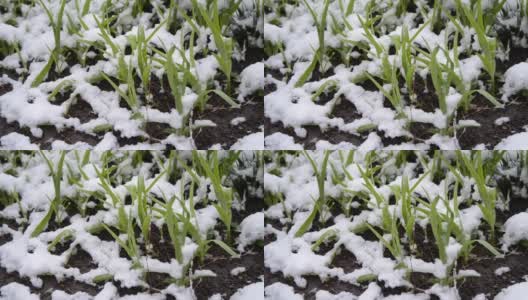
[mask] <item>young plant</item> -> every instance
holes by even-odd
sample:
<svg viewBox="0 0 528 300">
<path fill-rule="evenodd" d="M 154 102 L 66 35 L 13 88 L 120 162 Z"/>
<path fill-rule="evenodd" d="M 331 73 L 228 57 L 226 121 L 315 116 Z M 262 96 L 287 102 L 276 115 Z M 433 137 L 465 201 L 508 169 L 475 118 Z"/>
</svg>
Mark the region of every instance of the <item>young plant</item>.
<svg viewBox="0 0 528 300">
<path fill-rule="evenodd" d="M 476 9 L 471 9 L 468 5 L 462 4 L 461 0 L 457 0 L 457 7 L 462 10 L 463 14 L 467 19 L 472 28 L 476 31 L 478 41 L 482 52 L 478 54 L 479 57 L 486 71 L 490 77 L 491 87 L 492 92 L 495 93 L 496 89 L 496 79 L 495 81 L 496 64 L 497 38 L 488 38 L 487 33 L 488 18 L 485 18 L 485 14 L 482 7 L 482 0 L 476 0 Z M 496 15 L 499 12 L 506 1 L 504 0 L 499 5 L 499 7 L 495 7 Z"/>
<path fill-rule="evenodd" d="M 396 198 L 396 203 L 401 203 L 401 215 L 402 221 L 401 223 L 405 230 L 409 243 L 411 249 L 414 250 L 416 249 L 416 245 L 414 241 L 414 232 L 416 220 L 416 207 L 413 200 L 413 193 L 422 181 L 428 176 L 429 172 L 425 172 L 411 187 L 408 179 L 405 175 L 402 179 L 401 186 L 391 186 Z"/>
<path fill-rule="evenodd" d="M 174 47 L 167 52 L 166 56 L 165 69 L 172 94 L 174 98 L 176 108 L 179 114 L 183 114 L 183 97 L 185 93 L 187 83 L 185 79 L 188 79 L 188 75 L 187 77 L 185 73 L 182 77 L 173 60 L 173 56 L 175 49 Z"/>
<path fill-rule="evenodd" d="M 439 257 L 443 264 L 448 264 L 448 260 L 447 247 L 449 245 L 449 241 L 451 237 L 451 228 L 448 226 L 444 226 L 442 217 L 441 216 L 437 209 L 437 205 L 441 197 L 437 196 L 431 203 L 429 207 L 429 212 L 428 217 L 429 221 L 437 247 L 439 253 Z"/>
<path fill-rule="evenodd" d="M 191 0 L 195 8 L 199 11 L 207 26 L 211 30 L 216 47 L 218 51 L 214 56 L 219 64 L 219 67 L 227 78 L 227 85 L 226 90 L 229 95 L 231 92 L 232 70 L 233 39 L 229 38 L 225 38 L 222 34 L 222 27 L 219 8 L 218 10 L 218 0 L 213 0 L 212 4 L 212 8 L 210 12 L 195 0 Z"/>
<path fill-rule="evenodd" d="M 138 111 L 139 107 L 139 102 L 134 80 L 135 76 L 134 68 L 130 65 L 126 64 L 122 55 L 119 57 L 119 62 L 118 77 L 125 77 L 126 87 L 125 91 L 112 80 L 109 76 L 104 73 L 101 73 L 102 77 L 118 92 L 119 96 L 123 98 L 134 113 L 132 118 L 141 118 L 141 113 Z"/>
<path fill-rule="evenodd" d="M 150 54 L 150 50 L 149 43 L 152 39 L 163 26 L 167 20 L 160 23 L 148 36 L 145 35 L 145 31 L 143 25 L 139 25 L 137 36 L 133 36 L 129 37 L 130 44 L 132 49 L 136 52 L 137 58 L 137 73 L 142 81 L 143 90 L 149 101 L 152 100 L 152 95 L 150 91 L 150 81 L 152 65 L 152 57 Z"/>
<path fill-rule="evenodd" d="M 128 189 L 131 195 L 132 203 L 135 203 L 137 206 L 137 210 L 138 218 L 137 223 L 141 229 L 142 235 L 145 241 L 145 243 L 149 243 L 150 239 L 150 229 L 152 214 L 152 209 L 149 203 L 149 194 L 151 190 L 160 179 L 165 175 L 165 171 L 163 171 L 146 187 L 143 175 L 138 176 L 136 186 L 130 186 Z"/>
<path fill-rule="evenodd" d="M 126 233 L 128 230 L 129 224 L 129 219 L 127 214 L 125 210 L 124 203 L 118 195 L 114 193 L 110 182 L 109 175 L 113 172 L 113 168 L 106 168 L 100 171 L 97 167 L 94 166 L 96 172 L 100 182 L 100 185 L 104 190 L 112 202 L 112 204 L 118 211 L 118 228 L 122 233 Z M 103 203 L 106 200 L 102 199 Z"/>
<path fill-rule="evenodd" d="M 390 63 L 387 55 L 384 55 L 382 61 L 384 77 L 389 83 L 388 89 L 377 81 L 373 76 L 368 73 L 366 75 L 376 86 L 390 102 L 397 112 L 399 116 L 404 116 L 403 107 L 404 105 L 399 86 L 399 79 L 398 68 Z"/>
<path fill-rule="evenodd" d="M 319 194 L 318 198 L 315 202 L 314 208 L 302 225 L 299 228 L 295 234 L 296 237 L 301 237 L 311 226 L 318 212 L 323 209 L 326 203 L 325 188 L 325 183 L 327 175 L 327 169 L 329 157 L 331 153 L 330 151 L 325 151 L 324 154 L 321 166 L 319 168 L 307 151 L 303 151 L 304 154 L 310 162 L 316 177 L 318 186 Z"/>
<path fill-rule="evenodd" d="M 399 267 L 403 266 L 403 261 L 402 263 L 404 251 L 401 245 L 400 238 L 398 230 L 398 218 L 391 218 L 390 239 L 388 240 L 372 226 L 366 222 L 366 225 L 371 231 L 383 244 L 389 251 L 395 259 L 399 262 Z"/>
<path fill-rule="evenodd" d="M 430 19 L 422 25 L 416 32 L 412 37 L 406 25 L 403 26 L 402 31 L 401 37 L 399 39 L 395 39 L 396 48 L 401 60 L 402 70 L 402 76 L 404 77 L 408 94 L 410 95 L 411 101 L 415 101 L 417 96 L 414 90 L 414 82 L 416 70 L 416 59 L 414 54 L 413 56 L 414 47 L 413 42 L 418 36 L 426 27 L 430 23 Z"/>
<path fill-rule="evenodd" d="M 121 239 L 118 234 L 117 234 L 109 227 L 105 224 L 101 224 L 104 228 L 116 241 L 125 251 L 129 257 L 133 260 L 132 268 L 141 268 L 142 266 L 140 260 L 140 251 L 136 241 L 136 238 L 134 228 L 134 219 L 129 217 L 125 214 L 127 220 L 126 221 L 127 226 L 126 229 L 126 240 Z"/>
<path fill-rule="evenodd" d="M 443 69 L 438 61 L 437 56 L 440 48 L 435 48 L 431 54 L 430 57 L 429 67 L 432 80 L 438 99 L 440 109 L 444 115 L 448 116 L 448 110 L 447 99 L 451 85 L 451 76 L 444 76 Z"/>
<path fill-rule="evenodd" d="M 232 188 L 227 188 L 222 185 L 222 177 L 220 171 L 220 165 L 217 152 L 213 151 L 208 159 L 197 152 L 193 152 L 193 158 L 203 170 L 206 177 L 210 179 L 212 185 L 217 199 L 217 202 L 213 204 L 218 213 L 220 218 L 226 227 L 226 240 L 231 243 L 231 241 L 232 210 L 231 210 L 233 198 L 234 197 Z"/>
<path fill-rule="evenodd" d="M 468 157 L 459 150 L 456 153 L 458 159 L 466 169 L 471 177 L 475 180 L 481 201 L 478 205 L 483 215 L 483 217 L 490 227 L 490 239 L 494 244 L 495 240 L 496 207 L 497 197 L 497 192 L 496 188 L 489 188 L 487 185 L 487 175 L 485 171 L 481 152 L 479 151 L 474 152 L 473 158 Z"/>
<path fill-rule="evenodd" d="M 173 246 L 176 259 L 181 266 L 184 262 L 183 249 L 187 236 L 187 226 L 181 226 L 177 217 L 173 210 L 173 206 L 176 199 L 174 196 L 170 201 L 166 202 L 165 211 L 164 215 L 163 215 Z"/>
<path fill-rule="evenodd" d="M 313 9 L 308 3 L 307 0 L 303 0 L 305 4 L 313 18 L 317 30 L 319 43 L 319 47 L 316 51 L 312 60 L 309 66 L 299 78 L 294 87 L 301 87 L 308 79 L 311 75 L 315 69 L 316 65 L 319 64 L 320 71 L 324 70 L 323 64 L 325 56 L 325 39 L 324 35 L 327 25 L 327 19 L 330 0 L 324 0 L 324 5 L 320 21 L 317 14 Z"/>
<path fill-rule="evenodd" d="M 44 3 L 43 0 L 38 0 L 44 9 L 48 17 L 53 30 L 54 35 L 55 47 L 52 51 L 49 59 L 47 63 L 34 79 L 31 85 L 32 87 L 36 87 L 44 81 L 51 69 L 54 64 L 55 64 L 57 72 L 59 69 L 59 63 L 61 52 L 60 34 L 62 30 L 63 18 L 66 2 L 66 0 L 61 0 L 59 11 L 56 20 L 54 19 L 54 15 Z"/>
<path fill-rule="evenodd" d="M 57 165 L 55 167 L 53 164 L 48 158 L 42 150 L 40 153 L 43 157 L 47 164 L 52 177 L 55 194 L 54 198 L 51 202 L 49 210 L 43 218 L 38 224 L 33 231 L 31 235 L 33 237 L 37 236 L 47 227 L 51 217 L 55 214 L 57 221 L 60 221 L 59 214 L 60 207 L 62 203 L 61 190 L 61 183 L 63 175 L 63 169 L 66 152 L 64 151 L 61 152 Z"/>
</svg>

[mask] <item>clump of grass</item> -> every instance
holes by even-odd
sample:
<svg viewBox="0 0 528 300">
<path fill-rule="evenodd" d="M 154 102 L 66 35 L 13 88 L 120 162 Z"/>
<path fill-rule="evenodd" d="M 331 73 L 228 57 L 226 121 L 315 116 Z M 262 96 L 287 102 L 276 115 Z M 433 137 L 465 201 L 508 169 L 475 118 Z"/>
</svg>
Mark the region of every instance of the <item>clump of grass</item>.
<svg viewBox="0 0 528 300">
<path fill-rule="evenodd" d="M 37 86 L 44 81 L 54 64 L 58 73 L 59 68 L 60 56 L 62 51 L 60 34 L 62 30 L 64 11 L 65 10 L 66 0 L 61 0 L 59 11 L 57 15 L 57 19 L 54 19 L 54 15 L 44 3 L 43 0 L 37 0 L 41 5 L 45 11 L 49 19 L 51 25 L 53 29 L 55 45 L 55 48 L 51 51 L 50 58 L 47 63 L 34 79 L 31 85 L 33 87 Z"/>
<path fill-rule="evenodd" d="M 319 168 L 316 163 L 308 153 L 307 151 L 302 152 L 310 162 L 317 180 L 317 182 L 319 193 L 318 199 L 315 202 L 315 204 L 310 214 L 299 228 L 295 234 L 296 238 L 302 236 L 311 226 L 316 216 L 324 207 L 326 201 L 325 190 L 325 183 L 327 175 L 327 169 L 329 157 L 331 153 L 330 151 L 325 151 L 324 154 L 322 163 Z"/>
<path fill-rule="evenodd" d="M 142 175 L 138 176 L 136 186 L 132 186 L 128 188 L 131 195 L 132 201 L 134 203 L 137 205 L 137 217 L 138 215 L 137 223 L 141 229 L 142 235 L 147 244 L 150 240 L 150 229 L 152 217 L 152 208 L 149 203 L 149 194 L 151 190 L 160 179 L 165 175 L 165 171 L 162 171 L 147 187 Z"/>
<path fill-rule="evenodd" d="M 480 45 L 481 51 L 478 55 L 486 71 L 490 77 L 491 90 L 494 94 L 496 91 L 496 63 L 497 39 L 488 37 L 487 34 L 489 25 L 493 23 L 497 15 L 501 10 L 506 1 L 504 0 L 493 7 L 492 13 L 487 15 L 482 8 L 482 0 L 477 0 L 474 9 L 462 3 L 461 0 L 456 1 L 458 10 L 462 12 L 459 14 L 465 16 L 471 27 L 476 31 L 477 39 Z"/>
<path fill-rule="evenodd" d="M 221 70 L 227 78 L 227 86 L 226 88 L 227 94 L 231 94 L 232 73 L 233 38 L 225 38 L 222 34 L 223 21 L 225 22 L 224 18 L 229 18 L 230 14 L 224 14 L 221 19 L 221 14 L 218 8 L 218 0 L 213 0 L 211 9 L 209 11 L 195 0 L 192 0 L 194 8 L 199 11 L 201 16 L 212 33 L 213 38 L 218 52 L 214 54 Z M 236 10 L 230 10 L 232 16 Z M 238 2 L 238 6 L 242 2 Z"/>
<path fill-rule="evenodd" d="M 487 186 L 487 182 L 489 175 L 500 161 L 504 152 L 497 152 L 496 155 L 497 155 L 496 159 L 492 161 L 491 168 L 485 170 L 485 165 L 483 161 L 481 152 L 479 151 L 474 152 L 471 158 L 459 151 L 457 151 L 457 158 L 467 171 L 469 176 L 470 176 L 474 179 L 482 202 L 477 204 L 482 212 L 484 220 L 487 222 L 490 228 L 490 239 L 493 243 L 495 240 L 496 214 L 497 192 L 496 188 L 491 188 Z"/>
<path fill-rule="evenodd" d="M 212 151 L 208 159 L 197 152 L 193 152 L 193 158 L 204 172 L 204 173 L 211 181 L 213 189 L 217 198 L 217 202 L 213 204 L 219 215 L 220 219 L 226 227 L 226 240 L 231 243 L 232 223 L 232 204 L 234 195 L 232 188 L 227 188 L 222 185 L 221 165 L 219 161 L 217 151 Z"/>
<path fill-rule="evenodd" d="M 141 115 L 138 111 L 140 103 L 136 90 L 135 81 L 135 73 L 134 69 L 132 65 L 126 63 L 123 55 L 119 55 L 118 73 L 118 77 L 125 82 L 126 87 L 125 90 L 112 80 L 109 76 L 102 72 L 101 75 L 118 93 L 120 97 L 124 99 L 130 108 L 134 111 L 133 118 L 141 118 Z"/>
<path fill-rule="evenodd" d="M 406 235 L 408 239 L 411 249 L 416 250 L 416 245 L 414 239 L 414 233 L 416 221 L 416 216 L 417 210 L 414 199 L 413 194 L 415 190 L 420 184 L 429 174 L 429 172 L 425 172 L 412 186 L 410 186 L 408 176 L 403 176 L 401 186 L 395 186 L 391 187 L 394 193 L 396 198 L 396 202 L 401 204 L 401 215 L 402 221 L 401 223 L 405 230 Z"/>
<path fill-rule="evenodd" d="M 312 60 L 310 64 L 304 72 L 299 78 L 294 87 L 299 87 L 303 85 L 309 78 L 315 69 L 318 63 L 321 71 L 323 70 L 323 65 L 325 54 L 325 40 L 324 35 L 327 25 L 327 19 L 330 0 L 325 0 L 323 10 L 320 19 L 317 14 L 313 9 L 308 3 L 307 0 L 303 0 L 305 4 L 313 18 L 317 30 L 319 43 L 319 47 L 316 51 Z"/>
<path fill-rule="evenodd" d="M 61 190 L 61 183 L 63 175 L 63 170 L 66 153 L 65 151 L 62 151 L 56 166 L 49 160 L 44 151 L 39 152 L 45 160 L 47 164 L 52 177 L 55 194 L 54 198 L 51 202 L 49 210 L 46 214 L 34 229 L 31 235 L 33 237 L 38 236 L 48 225 L 53 215 L 55 215 L 58 222 L 60 222 L 60 218 L 59 214 L 62 203 Z"/>
</svg>

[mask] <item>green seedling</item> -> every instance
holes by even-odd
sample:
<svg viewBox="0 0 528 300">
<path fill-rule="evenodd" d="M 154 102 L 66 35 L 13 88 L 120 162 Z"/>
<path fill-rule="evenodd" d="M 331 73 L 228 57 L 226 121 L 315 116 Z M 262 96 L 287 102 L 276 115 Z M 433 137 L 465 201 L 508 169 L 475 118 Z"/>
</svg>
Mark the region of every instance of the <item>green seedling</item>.
<svg viewBox="0 0 528 300">
<path fill-rule="evenodd" d="M 100 170 L 94 166 L 100 182 L 99 184 L 104 190 L 112 202 L 113 207 L 118 209 L 118 229 L 123 233 L 128 232 L 128 227 L 129 219 L 127 214 L 125 210 L 124 203 L 117 194 L 116 195 L 111 187 L 111 184 L 109 179 L 109 175 L 113 170 L 109 169 Z"/>
<path fill-rule="evenodd" d="M 438 99 L 440 110 L 446 115 L 448 114 L 447 99 L 451 85 L 451 76 L 444 76 L 444 74 L 441 66 L 437 59 L 437 55 L 440 48 L 435 48 L 431 54 L 430 59 L 429 67 L 432 80 Z"/>
<path fill-rule="evenodd" d="M 134 230 L 134 219 L 127 217 L 127 221 L 126 240 L 121 239 L 112 229 L 105 224 L 101 224 L 105 229 L 116 241 L 120 246 L 120 247 L 124 249 L 127 254 L 133 261 L 132 268 L 141 268 L 142 266 L 140 260 L 140 251 L 136 241 L 136 238 Z"/>
<path fill-rule="evenodd" d="M 49 210 L 43 218 L 38 224 L 33 231 L 31 235 L 33 237 L 37 236 L 47 227 L 49 222 L 54 214 L 55 214 L 57 221 L 60 221 L 59 214 L 60 207 L 62 203 L 61 190 L 61 183 L 63 175 L 64 159 L 65 161 L 66 152 L 62 151 L 56 166 L 55 167 L 42 150 L 41 153 L 47 164 L 52 177 L 54 187 L 55 195 L 51 202 Z"/>
<path fill-rule="evenodd" d="M 416 101 L 416 94 L 414 90 L 414 82 L 416 70 L 416 64 L 417 60 L 413 54 L 414 49 L 413 42 L 418 36 L 426 27 L 430 23 L 430 19 L 422 25 L 416 32 L 412 37 L 411 37 L 408 29 L 405 24 L 402 29 L 402 33 L 400 38 L 395 40 L 395 43 L 397 51 L 400 55 L 402 68 L 402 76 L 404 77 L 408 93 L 412 101 Z"/>
<path fill-rule="evenodd" d="M 187 83 L 185 79 L 189 79 L 184 73 L 183 77 L 178 70 L 173 60 L 173 55 L 175 48 L 171 48 L 167 54 L 166 57 L 165 69 L 171 90 L 173 96 L 175 101 L 175 106 L 177 110 L 181 114 L 183 114 L 183 96 L 185 95 L 185 91 Z"/>
<path fill-rule="evenodd" d="M 478 54 L 486 72 L 490 75 L 491 89 L 495 94 L 496 88 L 496 79 L 495 81 L 496 64 L 497 38 L 489 38 L 487 35 L 487 25 L 485 15 L 482 6 L 482 0 L 476 0 L 476 12 L 466 5 L 461 3 L 461 0 L 457 0 L 457 6 L 462 10 L 463 14 L 467 19 L 470 25 L 476 32 L 478 41 L 482 52 Z M 499 6 L 500 6 L 496 12 L 498 13 L 506 1 L 503 0 Z"/>
<path fill-rule="evenodd" d="M 407 13 L 407 12 L 410 2 L 409 0 L 399 0 L 396 6 L 396 16 L 400 17 L 401 16 L 405 13 Z"/>
<path fill-rule="evenodd" d="M 125 100 L 128 105 L 134 112 L 133 118 L 141 118 L 141 114 L 138 112 L 139 106 L 139 102 L 136 90 L 134 78 L 135 76 L 134 68 L 130 65 L 127 65 L 121 55 L 119 62 L 119 67 L 118 76 L 120 77 L 125 76 L 126 80 L 126 92 L 114 82 L 109 76 L 104 73 L 101 73 L 101 76 L 118 92 L 119 96 Z M 122 74 L 126 71 L 126 74 Z"/>
<path fill-rule="evenodd" d="M 416 220 L 416 208 L 414 204 L 413 197 L 413 193 L 419 185 L 429 174 L 429 172 L 425 172 L 411 187 L 408 179 L 405 175 L 402 179 L 401 187 L 395 186 L 391 186 L 396 198 L 396 202 L 401 204 L 402 221 L 401 223 L 405 230 L 411 249 L 416 250 L 416 245 L 414 241 L 414 232 Z"/>
<path fill-rule="evenodd" d="M 310 13 L 311 14 L 318 32 L 319 47 L 316 51 L 313 59 L 311 63 L 296 83 L 294 87 L 300 87 L 306 82 L 313 72 L 317 64 L 319 64 L 320 70 L 322 72 L 324 68 L 323 65 L 326 50 L 325 49 L 325 39 L 324 35 L 327 25 L 327 19 L 330 0 L 324 0 L 324 5 L 320 20 L 317 14 L 313 9 L 308 3 L 307 0 L 303 0 Z"/>
<path fill-rule="evenodd" d="M 400 266 L 403 266 L 402 260 L 404 254 L 402 246 L 400 242 L 400 238 L 398 230 L 398 222 L 397 218 L 391 218 L 391 224 L 390 236 L 391 234 L 390 240 L 388 240 L 374 228 L 374 227 L 367 223 L 366 225 L 383 244 L 389 251 L 392 255 L 400 264 Z"/>
<path fill-rule="evenodd" d="M 324 154 L 321 166 L 319 168 L 313 159 L 308 153 L 307 151 L 302 152 L 310 162 L 312 166 L 314 173 L 316 177 L 319 191 L 319 195 L 316 201 L 313 209 L 307 218 L 304 222 L 299 228 L 295 234 L 296 237 L 301 237 L 311 227 L 314 220 L 318 212 L 323 209 L 326 202 L 325 189 L 325 183 L 327 175 L 327 169 L 329 157 L 331 153 L 330 151 L 325 151 Z"/>
<path fill-rule="evenodd" d="M 210 12 L 195 0 L 191 0 L 194 6 L 200 13 L 206 24 L 211 30 L 216 47 L 218 51 L 214 56 L 218 62 L 220 70 L 223 72 L 227 79 L 227 85 L 226 90 L 229 95 L 231 92 L 232 70 L 233 39 L 229 38 L 225 38 L 222 34 L 222 25 L 220 21 L 220 13 L 218 7 L 218 0 L 213 0 L 212 8 Z"/>
<path fill-rule="evenodd" d="M 481 151 L 474 152 L 473 158 L 468 157 L 460 151 L 456 152 L 458 159 L 463 165 L 469 173 L 470 176 L 475 180 L 479 194 L 481 198 L 481 203 L 477 203 L 481 211 L 482 211 L 483 217 L 490 227 L 490 239 L 493 243 L 495 240 L 496 207 L 497 197 L 497 192 L 496 188 L 489 188 L 487 185 L 487 177 L 485 171 Z"/>
<path fill-rule="evenodd" d="M 110 23 L 111 23 L 115 20 L 115 16 L 113 17 L 107 18 L 102 21 L 102 23 L 94 14 L 94 19 L 96 22 L 100 31 L 100 35 L 103 39 L 105 41 L 105 45 L 108 47 L 109 46 L 112 51 L 112 54 L 114 57 L 119 54 L 120 50 L 119 46 L 118 45 L 114 43 L 111 33 L 110 27 Z"/>
<path fill-rule="evenodd" d="M 132 203 L 135 203 L 137 206 L 137 210 L 138 218 L 137 223 L 141 229 L 142 235 L 147 244 L 150 240 L 150 230 L 152 215 L 152 209 L 149 203 L 149 194 L 151 190 L 160 179 L 165 175 L 165 171 L 162 171 L 147 187 L 142 175 L 138 176 L 137 182 L 136 186 L 132 186 L 128 188 L 132 198 Z"/>
<path fill-rule="evenodd" d="M 399 85 L 399 79 L 398 68 L 391 64 L 388 59 L 388 55 L 385 55 L 382 60 L 383 62 L 384 77 L 389 80 L 389 91 L 371 75 L 367 72 L 366 75 L 370 81 L 374 83 L 376 86 L 390 102 L 397 112 L 399 116 L 404 116 L 403 107 L 403 101 L 400 90 Z"/>
<path fill-rule="evenodd" d="M 57 68 L 58 72 L 58 66 L 61 53 L 61 43 L 60 34 L 62 30 L 63 18 L 66 0 L 61 0 L 59 11 L 56 20 L 54 19 L 54 15 L 44 3 L 43 0 L 38 0 L 41 5 L 44 9 L 49 19 L 49 21 L 53 29 L 55 45 L 55 48 L 51 51 L 50 58 L 47 63 L 34 79 L 31 85 L 32 87 L 36 87 L 44 81 L 51 69 L 54 64 Z"/>
<path fill-rule="evenodd" d="M 232 209 L 231 211 L 233 197 L 234 197 L 232 188 L 227 188 L 222 185 L 222 177 L 220 171 L 220 165 L 217 152 L 213 150 L 209 159 L 201 155 L 197 152 L 193 152 L 193 160 L 201 167 L 205 174 L 211 181 L 218 202 L 213 204 L 218 213 L 220 218 L 226 227 L 227 242 L 231 242 Z"/>
</svg>

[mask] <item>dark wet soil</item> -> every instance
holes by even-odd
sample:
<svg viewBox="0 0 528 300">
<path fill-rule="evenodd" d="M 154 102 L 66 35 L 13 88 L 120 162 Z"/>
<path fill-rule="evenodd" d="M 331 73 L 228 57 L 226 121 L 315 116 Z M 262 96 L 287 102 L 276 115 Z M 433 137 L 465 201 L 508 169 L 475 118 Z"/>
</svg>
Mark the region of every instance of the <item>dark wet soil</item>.
<svg viewBox="0 0 528 300">
<path fill-rule="evenodd" d="M 207 299 L 211 296 L 218 293 L 222 295 L 224 299 L 228 299 L 239 289 L 249 284 L 261 281 L 261 277 L 263 273 L 263 247 L 259 248 L 255 247 L 250 251 L 239 258 L 231 258 L 222 250 L 215 245 L 211 250 L 203 265 L 199 269 L 210 270 L 216 273 L 217 277 L 204 277 L 193 282 L 193 286 L 198 299 Z M 245 267 L 246 271 L 234 277 L 230 272 L 237 267 Z"/>
<path fill-rule="evenodd" d="M 280 122 L 272 123 L 270 119 L 266 117 L 265 120 L 265 129 L 266 135 L 270 135 L 279 132 L 287 134 L 293 137 L 295 142 L 296 143 L 304 145 L 304 149 L 315 149 L 318 141 L 325 140 L 333 144 L 338 144 L 342 142 L 347 142 L 359 146 L 369 133 L 360 135 L 362 136 L 348 134 L 335 128 L 327 128 L 323 131 L 318 125 L 311 125 L 302 127 L 307 131 L 306 137 L 302 138 L 298 137 L 293 129 L 294 128 L 284 128 Z M 343 98 L 342 97 L 333 110 L 332 116 L 336 118 L 341 118 L 348 123 L 360 118 L 361 116 L 356 110 L 352 103 Z M 329 101 L 332 97 L 328 96 L 321 100 L 322 103 Z"/>
<path fill-rule="evenodd" d="M 197 149 L 207 149 L 216 144 L 221 144 L 223 149 L 228 149 L 241 138 L 249 134 L 262 131 L 263 123 L 263 105 L 262 98 L 257 96 L 253 97 L 250 101 L 244 102 L 239 109 L 231 107 L 215 94 L 206 106 L 206 110 L 202 112 L 199 111 L 195 112 L 194 120 L 210 120 L 217 125 L 214 127 L 205 127 L 194 130 L 193 136 Z M 245 121 L 233 126 L 230 121 L 239 117 L 244 117 Z"/>
<path fill-rule="evenodd" d="M 528 251 L 525 249 L 521 249 L 516 253 L 510 254 L 502 258 L 497 258 L 489 257 L 489 252 L 486 256 L 474 257 L 465 267 L 465 269 L 471 269 L 476 271 L 482 276 L 478 277 L 468 277 L 461 280 L 458 285 L 460 295 L 462 299 L 471 299 L 475 296 L 482 293 L 486 295 L 489 299 L 493 299 L 504 288 L 517 283 L 526 281 L 523 277 L 528 275 Z M 494 271 L 501 267 L 509 267 L 510 271 L 501 275 L 496 275 Z M 484 254 L 486 250 L 480 249 Z"/>
<path fill-rule="evenodd" d="M 482 102 L 486 101 L 481 96 L 474 100 L 475 103 L 467 113 L 463 113 L 461 118 L 475 120 L 482 126 L 478 127 L 470 127 L 463 129 L 458 132 L 458 138 L 462 149 L 471 149 L 480 144 L 485 144 L 487 149 L 493 149 L 501 140 L 510 135 L 526 131 L 525 127 L 528 125 L 528 97 L 517 96 L 511 98 L 504 108 L 495 108 L 488 104 Z M 511 120 L 501 125 L 495 124 L 496 119 L 507 116 Z"/>
</svg>

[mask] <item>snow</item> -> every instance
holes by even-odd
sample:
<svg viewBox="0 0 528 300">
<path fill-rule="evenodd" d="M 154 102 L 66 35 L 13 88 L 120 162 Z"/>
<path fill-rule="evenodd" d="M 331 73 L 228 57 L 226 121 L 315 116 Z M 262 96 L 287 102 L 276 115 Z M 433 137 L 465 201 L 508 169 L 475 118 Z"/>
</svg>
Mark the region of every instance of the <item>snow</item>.
<svg viewBox="0 0 528 300">
<path fill-rule="evenodd" d="M 523 90 L 528 89 L 528 77 L 525 75 L 528 74 L 528 62 L 521 62 L 511 67 L 505 72 L 504 77 L 504 83 L 503 87 L 504 93 L 502 97 L 502 101 L 508 101 L 509 97 L 514 95 Z"/>
<path fill-rule="evenodd" d="M 264 64 L 261 62 L 257 62 L 245 68 L 241 73 L 240 86 L 240 90 L 238 98 L 239 101 L 244 101 L 245 97 L 251 95 L 257 91 L 264 89 Z"/>
<path fill-rule="evenodd" d="M 272 134 L 265 137 L 265 144 L 266 149 L 273 150 L 302 150 L 303 146 L 299 144 L 296 144 L 293 137 L 279 132 L 277 132 Z"/>
<path fill-rule="evenodd" d="M 523 240 L 528 240 L 528 212 L 521 212 L 511 217 L 505 222 L 504 227 L 504 233 L 502 242 L 503 244 L 502 249 L 507 251 L 509 247 L 514 245 Z"/>
<path fill-rule="evenodd" d="M 322 290 L 318 290 L 316 294 L 316 300 L 356 300 L 357 298 L 356 296 L 351 293 L 345 292 L 340 292 L 339 294 L 335 295 L 330 293 L 330 292 Z"/>
<path fill-rule="evenodd" d="M 39 296 L 31 293 L 29 287 L 23 285 L 15 282 L 0 287 L 0 300 L 15 300 L 19 299 L 30 300 L 39 300 L 40 298 Z"/>
<path fill-rule="evenodd" d="M 521 133 L 517 133 L 505 138 L 501 141 L 495 146 L 495 150 L 523 150 L 528 148 L 528 132 L 523 132 Z"/>
<path fill-rule="evenodd" d="M 38 145 L 31 143 L 30 138 L 24 135 L 14 132 L 5 135 L 0 138 L 0 145 L 1 145 L 0 149 L 5 150 L 37 150 L 39 149 Z"/>
<path fill-rule="evenodd" d="M 494 123 L 494 124 L 498 126 L 502 126 L 504 124 L 510 122 L 510 118 L 508 117 L 501 117 L 497 119 L 496 119 Z"/>
<path fill-rule="evenodd" d="M 231 125 L 236 126 L 244 122 L 246 122 L 246 118 L 244 117 L 237 117 L 233 119 L 232 119 L 230 123 Z"/>
<path fill-rule="evenodd" d="M 265 299 L 268 300 L 302 300 L 305 298 L 301 295 L 295 293 L 293 287 L 279 282 L 277 282 L 272 284 L 265 287 Z"/>
<path fill-rule="evenodd" d="M 250 134 L 241 138 L 231 146 L 230 150 L 259 150 L 264 149 L 264 132 L 260 131 L 262 132 L 252 133 Z"/>
<path fill-rule="evenodd" d="M 511 271 L 511 269 L 510 268 L 505 266 L 506 267 L 500 267 L 495 270 L 495 274 L 498 276 L 500 276 L 506 273 Z"/>
<path fill-rule="evenodd" d="M 238 290 L 230 299 L 231 300 L 264 300 L 264 282 L 258 282 L 246 286 Z"/>
<path fill-rule="evenodd" d="M 240 235 L 238 242 L 239 243 L 238 248 L 239 251 L 243 251 L 245 247 L 246 247 L 252 244 L 256 241 L 264 239 L 264 213 L 259 212 L 251 215 L 245 218 L 241 223 Z"/>
<path fill-rule="evenodd" d="M 495 300 L 514 300 L 523 299 L 526 295 L 528 292 L 528 282 L 523 282 L 521 283 L 517 283 L 510 286 L 502 290 L 494 299 Z"/>
<path fill-rule="evenodd" d="M 246 268 L 244 267 L 237 267 L 233 269 L 230 272 L 231 275 L 236 276 L 242 273 L 246 272 Z"/>
</svg>

